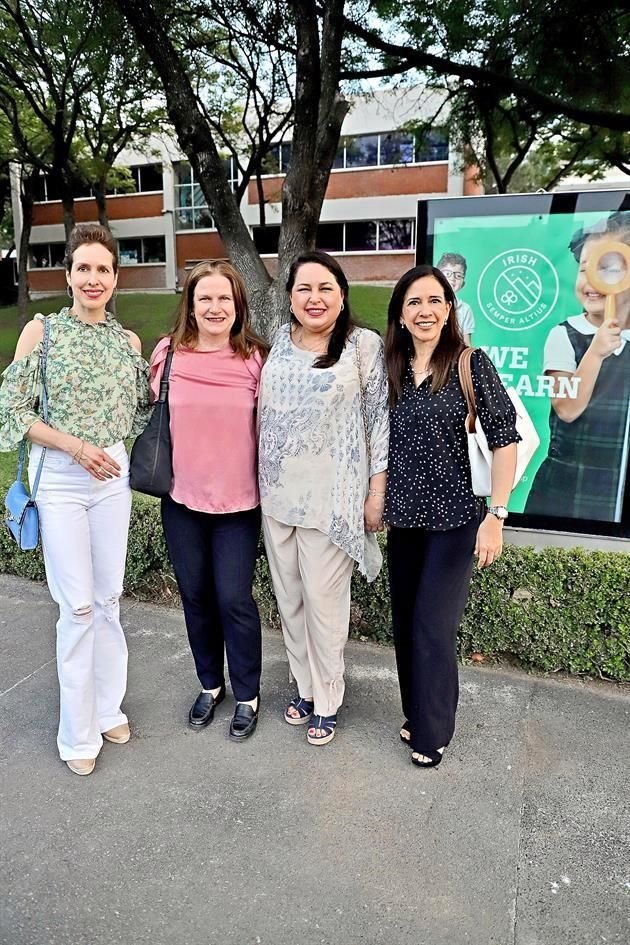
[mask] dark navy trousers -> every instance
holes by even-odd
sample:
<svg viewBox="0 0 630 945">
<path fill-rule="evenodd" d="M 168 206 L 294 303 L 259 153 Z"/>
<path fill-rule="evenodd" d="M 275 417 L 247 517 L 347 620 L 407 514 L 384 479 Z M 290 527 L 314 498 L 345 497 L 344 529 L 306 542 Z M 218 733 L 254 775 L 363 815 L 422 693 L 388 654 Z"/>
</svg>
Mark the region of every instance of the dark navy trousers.
<svg viewBox="0 0 630 945">
<path fill-rule="evenodd" d="M 424 754 L 448 745 L 454 733 L 459 692 L 456 638 L 467 600 L 473 563 L 473 554 L 479 521 L 476 516 L 472 522 L 448 531 L 430 531 L 419 528 L 389 528 L 387 550 L 394 640 L 403 712 L 410 725 L 412 749 Z"/>
<path fill-rule="evenodd" d="M 166 496 L 162 501 L 162 520 L 168 549 L 182 600 L 188 637 L 201 686 L 205 689 L 216 689 L 224 683 L 224 648 L 233 693 L 236 701 L 250 701 L 259 694 L 262 656 L 260 618 L 252 593 L 253 578 L 260 531 L 260 509 L 221 514 L 211 514 L 192 510 Z"/>
</svg>

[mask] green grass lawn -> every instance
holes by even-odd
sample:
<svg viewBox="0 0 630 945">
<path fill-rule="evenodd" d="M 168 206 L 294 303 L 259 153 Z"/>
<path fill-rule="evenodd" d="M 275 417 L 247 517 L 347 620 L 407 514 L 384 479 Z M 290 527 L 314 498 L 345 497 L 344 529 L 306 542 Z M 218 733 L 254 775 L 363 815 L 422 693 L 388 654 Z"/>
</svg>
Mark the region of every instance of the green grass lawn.
<svg viewBox="0 0 630 945">
<path fill-rule="evenodd" d="M 133 293 L 117 296 L 118 317 L 124 326 L 136 332 L 142 340 L 144 354 L 148 357 L 159 339 L 172 327 L 176 308 L 180 297 L 174 294 Z M 357 284 L 351 287 L 351 297 L 353 312 L 358 321 L 367 327 L 375 328 L 383 333 L 386 321 L 387 306 L 391 292 L 390 288 Z M 18 334 L 16 306 L 0 307 L 0 371 L 12 360 Z M 66 295 L 39 300 L 29 304 L 30 317 L 39 312 L 48 313 L 57 311 L 68 303 Z"/>
<path fill-rule="evenodd" d="M 124 326 L 136 332 L 142 340 L 144 355 L 148 357 L 159 339 L 172 328 L 176 308 L 180 297 L 174 294 L 133 293 L 117 296 L 118 317 Z M 351 287 L 351 302 L 354 316 L 363 326 L 377 329 L 383 334 L 385 329 L 387 306 L 391 293 L 391 288 L 356 284 Z M 0 307 L 0 372 L 12 361 L 18 335 L 17 306 Z M 67 295 L 34 301 L 29 304 L 30 317 L 39 312 L 48 313 L 56 311 L 68 304 Z M 14 479 L 16 466 L 16 453 L 0 453 L 0 488 L 5 487 Z"/>
</svg>

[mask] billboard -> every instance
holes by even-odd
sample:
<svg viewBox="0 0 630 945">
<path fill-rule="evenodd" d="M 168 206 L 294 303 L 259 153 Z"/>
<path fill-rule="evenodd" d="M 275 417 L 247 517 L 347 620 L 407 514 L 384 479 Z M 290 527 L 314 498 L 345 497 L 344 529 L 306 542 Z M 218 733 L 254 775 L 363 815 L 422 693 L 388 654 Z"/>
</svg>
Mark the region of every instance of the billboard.
<svg viewBox="0 0 630 945">
<path fill-rule="evenodd" d="M 524 477 L 511 496 L 509 507 L 516 525 L 630 537 L 630 287 L 616 293 L 612 303 L 588 279 L 629 285 L 630 191 L 593 191 L 583 192 L 427 199 L 418 202 L 417 263 L 428 263 L 441 267 L 456 291 L 460 326 L 473 345 L 485 349 L 505 384 L 517 389 L 539 433 L 541 444 Z M 612 240 L 612 254 L 598 258 Z"/>
</svg>

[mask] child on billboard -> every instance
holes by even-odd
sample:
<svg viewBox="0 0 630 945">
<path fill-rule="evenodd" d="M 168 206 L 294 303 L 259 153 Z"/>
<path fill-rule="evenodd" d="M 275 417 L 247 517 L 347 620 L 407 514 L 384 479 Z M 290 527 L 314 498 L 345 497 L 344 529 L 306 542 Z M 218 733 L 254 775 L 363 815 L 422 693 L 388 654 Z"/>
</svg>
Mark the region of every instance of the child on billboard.
<svg viewBox="0 0 630 945">
<path fill-rule="evenodd" d="M 456 317 L 466 345 L 470 346 L 472 333 L 475 327 L 474 317 L 471 306 L 459 298 L 458 294 L 465 285 L 467 266 L 465 257 L 457 253 L 444 253 L 440 258 L 437 265 L 448 281 L 455 293 L 457 302 L 456 309 Z"/>
<path fill-rule="evenodd" d="M 579 264 L 574 292 L 583 311 L 551 329 L 544 348 L 544 373 L 556 379 L 571 378 L 579 381 L 575 397 L 554 397 L 551 402 L 549 451 L 535 477 L 524 511 L 529 514 L 620 522 L 630 433 L 630 289 L 616 296 L 616 315 L 613 321 L 604 321 L 605 298 L 589 284 L 586 269 L 590 256 L 605 239 L 630 244 L 630 212 L 617 211 L 591 227 L 577 230 L 568 246 Z"/>
</svg>

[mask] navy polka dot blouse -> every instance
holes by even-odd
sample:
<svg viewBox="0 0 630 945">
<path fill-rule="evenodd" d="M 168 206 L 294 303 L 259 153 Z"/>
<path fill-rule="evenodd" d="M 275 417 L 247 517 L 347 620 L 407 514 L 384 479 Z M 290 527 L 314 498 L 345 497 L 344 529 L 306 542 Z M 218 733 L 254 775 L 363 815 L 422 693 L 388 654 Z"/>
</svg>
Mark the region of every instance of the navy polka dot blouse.
<svg viewBox="0 0 630 945">
<path fill-rule="evenodd" d="M 479 515 L 483 500 L 475 496 L 472 489 L 465 428 L 466 404 L 455 363 L 448 383 L 440 390 L 432 394 L 429 377 L 416 389 L 409 367 L 400 401 L 390 410 L 390 436 L 387 493 L 384 518 L 387 523 L 399 527 L 417 527 L 429 530 L 447 530 L 466 524 Z M 472 377 L 479 419 L 491 448 L 506 446 L 520 439 L 515 427 L 516 413 L 493 364 L 483 351 L 476 349 L 471 360 Z"/>
</svg>

